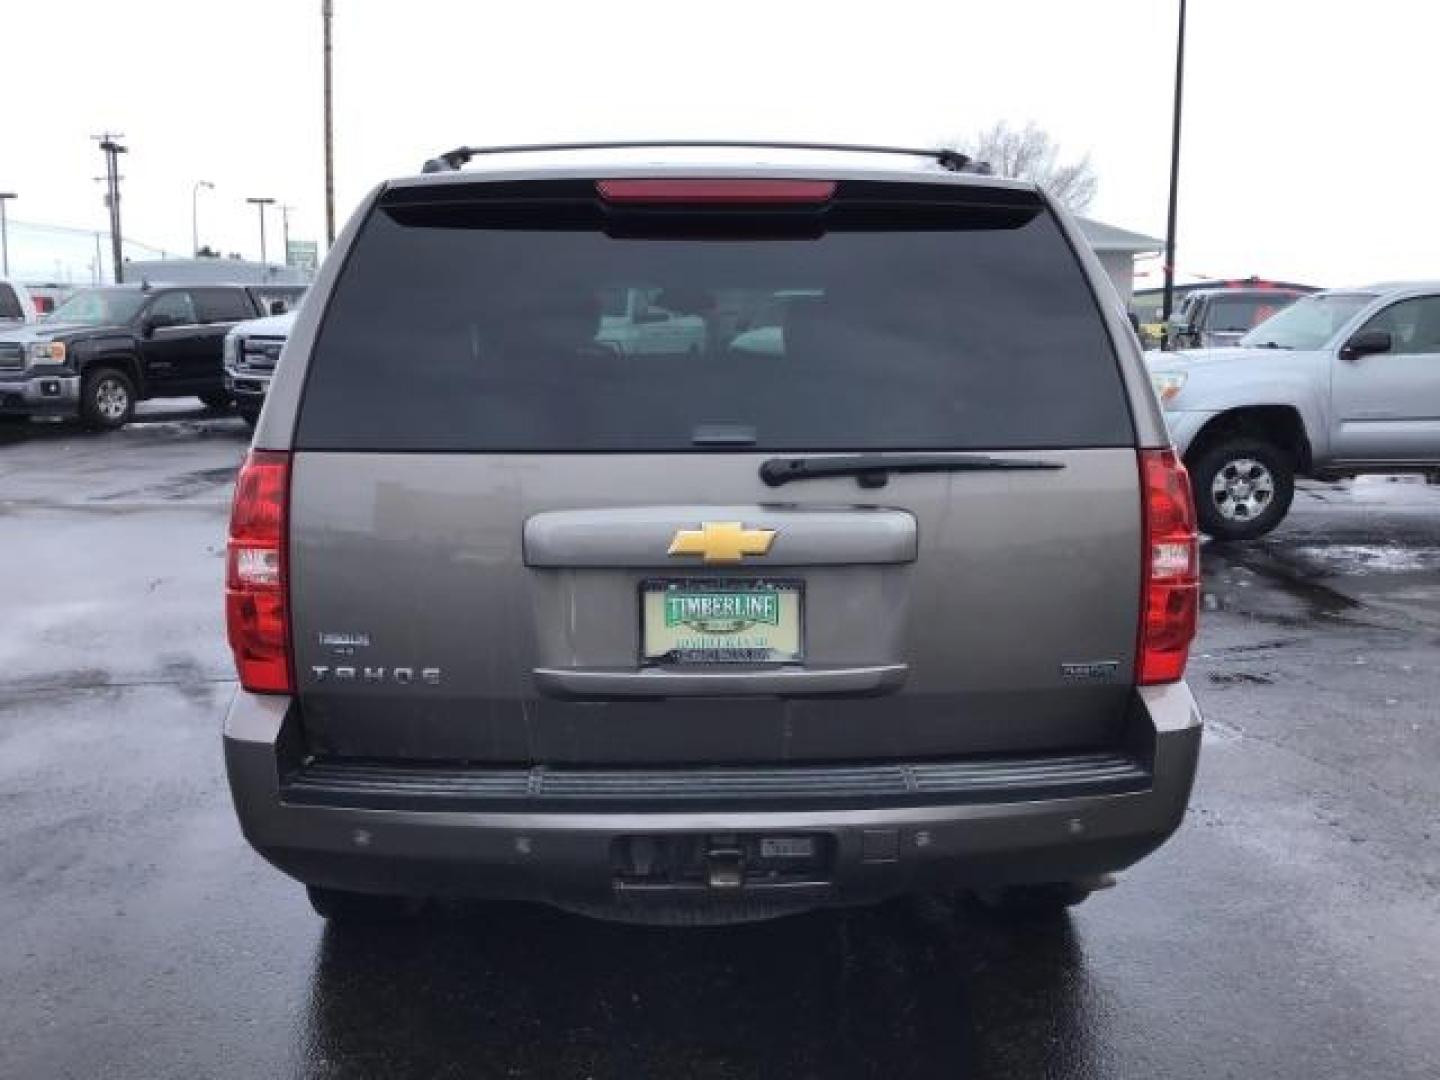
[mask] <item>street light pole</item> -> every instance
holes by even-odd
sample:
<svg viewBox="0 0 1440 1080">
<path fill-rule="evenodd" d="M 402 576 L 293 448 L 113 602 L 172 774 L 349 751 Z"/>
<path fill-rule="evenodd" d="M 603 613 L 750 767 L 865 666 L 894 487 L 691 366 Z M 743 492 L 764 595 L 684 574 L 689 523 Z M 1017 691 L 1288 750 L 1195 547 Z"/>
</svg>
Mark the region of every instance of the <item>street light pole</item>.
<svg viewBox="0 0 1440 1080">
<path fill-rule="evenodd" d="M 1186 19 L 1186 0 L 1179 0 L 1179 22 L 1177 39 L 1176 66 L 1169 195 L 1164 272 L 1164 286 L 1162 306 L 1162 321 L 1169 322 L 1173 308 L 1175 252 L 1181 131 Z"/>
<path fill-rule="evenodd" d="M 270 197 L 249 197 L 246 201 L 257 206 L 259 214 L 261 261 L 262 267 L 262 279 L 268 276 L 268 263 L 266 245 L 265 216 L 265 207 L 275 203 L 275 199 Z"/>
<path fill-rule="evenodd" d="M 281 204 L 279 208 L 282 215 L 282 231 L 283 253 L 283 261 L 285 265 L 289 266 L 290 233 L 288 216 L 290 211 L 295 208 L 287 204 Z"/>
<path fill-rule="evenodd" d="M 192 255 L 198 257 L 200 249 L 198 230 L 198 193 L 202 188 L 213 190 L 215 186 L 211 181 L 199 180 L 192 186 Z"/>
<path fill-rule="evenodd" d="M 332 108 L 332 30 L 333 0 L 322 0 L 321 7 L 323 30 L 323 125 L 325 180 L 325 212 L 327 248 L 333 246 L 335 235 L 334 206 L 334 174 Z"/>
<path fill-rule="evenodd" d="M 0 276 L 9 277 L 8 248 L 8 226 L 6 212 L 6 208 L 8 201 L 17 197 L 15 192 L 0 192 Z"/>
</svg>

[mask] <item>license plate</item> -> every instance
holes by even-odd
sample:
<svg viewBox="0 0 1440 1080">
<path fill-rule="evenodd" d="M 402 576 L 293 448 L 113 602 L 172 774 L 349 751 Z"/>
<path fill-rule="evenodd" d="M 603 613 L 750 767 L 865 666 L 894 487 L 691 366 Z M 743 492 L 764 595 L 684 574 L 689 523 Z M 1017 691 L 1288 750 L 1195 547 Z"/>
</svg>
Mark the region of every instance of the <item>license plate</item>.
<svg viewBox="0 0 1440 1080">
<path fill-rule="evenodd" d="M 802 658 L 802 586 L 797 581 L 700 579 L 652 581 L 642 587 L 642 660 L 651 663 L 794 663 Z"/>
</svg>

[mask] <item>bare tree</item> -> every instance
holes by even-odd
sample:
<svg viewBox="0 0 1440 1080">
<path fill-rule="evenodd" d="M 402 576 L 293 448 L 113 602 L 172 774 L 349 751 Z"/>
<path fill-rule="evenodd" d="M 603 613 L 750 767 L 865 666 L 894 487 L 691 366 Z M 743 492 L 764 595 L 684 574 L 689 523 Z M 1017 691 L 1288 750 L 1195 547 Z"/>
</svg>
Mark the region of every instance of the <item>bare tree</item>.
<svg viewBox="0 0 1440 1080">
<path fill-rule="evenodd" d="M 1035 181 L 1059 201 L 1073 211 L 1082 212 L 1093 202 L 1099 182 L 1087 154 L 1066 164 L 1060 161 L 1060 148 L 1046 132 L 1031 122 L 1019 130 L 1002 121 L 964 142 L 962 147 L 972 158 L 989 163 L 998 175 Z"/>
</svg>

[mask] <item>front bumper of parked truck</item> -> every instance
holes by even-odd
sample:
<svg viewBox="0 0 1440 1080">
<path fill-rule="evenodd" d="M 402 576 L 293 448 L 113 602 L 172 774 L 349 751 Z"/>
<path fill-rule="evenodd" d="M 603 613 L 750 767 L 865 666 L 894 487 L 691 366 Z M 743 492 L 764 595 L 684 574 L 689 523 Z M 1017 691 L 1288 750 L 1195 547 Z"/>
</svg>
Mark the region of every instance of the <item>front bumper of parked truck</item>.
<svg viewBox="0 0 1440 1080">
<path fill-rule="evenodd" d="M 30 374 L 10 375 L 0 371 L 0 414 L 40 416 L 61 416 L 72 415 L 77 411 L 80 394 L 80 377 L 75 375 Z"/>
<path fill-rule="evenodd" d="M 1124 744 L 1095 751 L 908 762 L 665 768 L 503 768 L 415 762 L 324 759 L 307 756 L 294 699 L 238 692 L 225 721 L 224 742 L 231 789 L 245 836 L 270 863 L 306 884 L 391 895 L 488 897 L 530 900 L 644 919 L 647 908 L 786 909 L 871 902 L 902 893 L 1091 878 L 1125 868 L 1160 846 L 1182 822 L 1196 769 L 1202 720 L 1190 690 L 1181 683 L 1137 690 Z"/>
</svg>

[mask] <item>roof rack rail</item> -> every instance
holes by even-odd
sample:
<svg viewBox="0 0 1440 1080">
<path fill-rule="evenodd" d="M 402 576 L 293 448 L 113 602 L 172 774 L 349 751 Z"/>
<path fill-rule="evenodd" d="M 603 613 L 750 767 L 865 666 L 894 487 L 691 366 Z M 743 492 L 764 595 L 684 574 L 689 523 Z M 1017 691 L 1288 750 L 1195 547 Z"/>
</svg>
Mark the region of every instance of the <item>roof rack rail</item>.
<svg viewBox="0 0 1440 1080">
<path fill-rule="evenodd" d="M 685 140 L 614 141 L 508 145 L 483 147 L 462 146 L 426 161 L 422 167 L 423 174 L 456 171 L 477 156 L 498 154 L 625 149 L 762 149 L 894 154 L 930 158 L 949 171 L 989 175 L 992 169 L 987 162 L 977 162 L 954 148 L 919 148 L 836 143 L 776 142 L 737 140 Z"/>
</svg>

